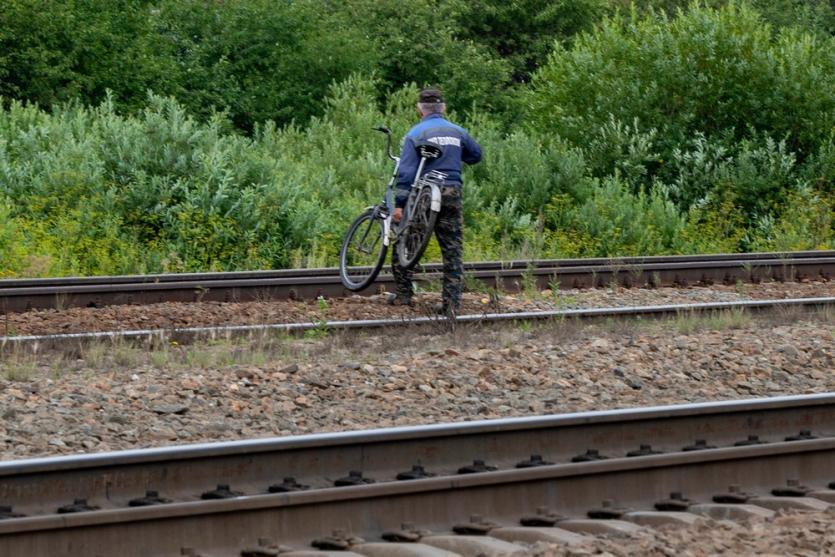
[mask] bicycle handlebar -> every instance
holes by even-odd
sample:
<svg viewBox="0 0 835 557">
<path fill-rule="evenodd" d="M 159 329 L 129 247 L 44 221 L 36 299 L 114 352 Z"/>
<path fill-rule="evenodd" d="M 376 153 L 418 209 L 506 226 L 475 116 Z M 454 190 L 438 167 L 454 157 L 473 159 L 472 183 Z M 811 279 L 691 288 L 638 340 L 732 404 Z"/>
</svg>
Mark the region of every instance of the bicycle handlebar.
<svg viewBox="0 0 835 557">
<path fill-rule="evenodd" d="M 378 126 L 371 129 L 386 134 L 387 138 L 387 157 L 396 162 L 398 161 L 398 158 L 393 155 L 391 149 L 391 142 L 392 144 L 391 135 L 391 130 L 386 127 L 382 126 Z"/>
</svg>

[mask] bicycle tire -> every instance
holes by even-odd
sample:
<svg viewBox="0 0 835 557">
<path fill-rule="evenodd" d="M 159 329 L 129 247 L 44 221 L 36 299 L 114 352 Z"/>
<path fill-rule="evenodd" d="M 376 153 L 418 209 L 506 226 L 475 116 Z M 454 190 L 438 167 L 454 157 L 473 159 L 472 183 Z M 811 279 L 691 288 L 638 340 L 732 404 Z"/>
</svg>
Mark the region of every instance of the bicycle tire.
<svg viewBox="0 0 835 557">
<path fill-rule="evenodd" d="M 350 226 L 344 238 L 340 252 L 339 261 L 340 276 L 343 286 L 347 289 L 353 291 L 359 291 L 366 288 L 374 282 L 384 264 L 387 248 L 384 242 L 384 229 L 383 220 L 377 216 L 376 209 L 370 208 L 357 217 Z"/>
<path fill-rule="evenodd" d="M 431 204 L 432 200 L 432 188 L 423 186 L 415 197 L 413 203 L 409 204 L 408 221 L 397 243 L 398 257 L 401 266 L 407 269 L 411 269 L 418 263 L 426 248 L 432 235 L 437 218 L 438 212 L 432 210 Z"/>
</svg>

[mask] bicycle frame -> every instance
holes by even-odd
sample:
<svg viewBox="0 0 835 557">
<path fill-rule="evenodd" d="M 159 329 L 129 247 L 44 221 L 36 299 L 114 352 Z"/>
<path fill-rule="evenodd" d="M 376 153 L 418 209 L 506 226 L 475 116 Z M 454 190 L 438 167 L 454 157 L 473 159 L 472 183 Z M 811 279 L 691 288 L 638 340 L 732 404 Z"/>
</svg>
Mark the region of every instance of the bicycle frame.
<svg viewBox="0 0 835 557">
<path fill-rule="evenodd" d="M 390 246 L 392 234 L 392 217 L 395 205 L 395 185 L 400 163 L 400 158 L 394 155 L 391 150 L 392 144 L 391 131 L 387 128 L 380 126 L 372 129 L 385 134 L 387 138 L 387 156 L 395 163 L 393 171 L 384 196 L 384 202 L 386 213 L 384 220 L 384 235 L 383 242 L 386 247 Z M 442 173 L 437 173 L 430 179 L 424 180 L 421 175 L 428 157 L 421 158 L 411 189 L 425 186 L 429 186 L 432 192 L 431 209 L 436 212 L 440 211 L 441 205 L 441 191 L 439 185 L 446 176 Z M 402 230 L 412 217 L 408 213 L 398 227 Z M 376 214 L 379 210 L 380 206 L 373 207 Z M 399 234 L 398 230 L 395 235 Z"/>
<path fill-rule="evenodd" d="M 387 128 L 381 126 L 373 129 L 387 135 L 387 154 L 388 158 L 394 161 L 395 165 L 390 179 L 387 185 L 386 191 L 383 202 L 385 206 L 386 215 L 383 220 L 384 224 L 384 232 L 383 243 L 387 248 L 390 244 L 391 240 L 392 220 L 393 209 L 395 204 L 394 193 L 394 187 L 400 164 L 400 158 L 394 155 L 391 150 L 391 131 Z M 379 205 L 375 207 L 375 214 L 379 211 L 380 207 Z"/>
<path fill-rule="evenodd" d="M 422 177 L 421 174 L 427 158 L 422 157 L 419 164 L 414 180 L 411 186 L 412 189 L 426 185 L 430 186 L 432 191 L 432 197 L 431 206 L 432 210 L 436 212 L 440 211 L 441 205 L 441 191 L 435 179 L 424 179 L 428 177 Z M 440 172 L 430 171 L 430 173 L 435 172 L 433 178 L 437 177 L 438 181 L 442 182 L 446 178 L 446 174 Z"/>
</svg>

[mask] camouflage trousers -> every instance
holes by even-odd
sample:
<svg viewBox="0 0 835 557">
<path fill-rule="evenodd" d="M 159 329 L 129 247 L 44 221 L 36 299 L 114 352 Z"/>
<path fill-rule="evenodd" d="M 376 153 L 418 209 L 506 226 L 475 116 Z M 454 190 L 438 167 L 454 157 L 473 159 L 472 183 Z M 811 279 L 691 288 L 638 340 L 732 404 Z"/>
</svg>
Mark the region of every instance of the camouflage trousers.
<svg viewBox="0 0 835 557">
<path fill-rule="evenodd" d="M 462 257 L 463 239 L 462 235 L 463 219 L 461 187 L 442 187 L 442 202 L 434 230 L 443 257 L 443 285 L 442 296 L 444 313 L 451 311 L 457 313 L 460 308 L 460 302 L 463 284 L 463 268 Z M 409 299 L 413 296 L 412 270 L 407 270 L 400 266 L 396 249 L 392 249 L 392 271 L 396 284 L 396 293 L 399 298 Z"/>
</svg>

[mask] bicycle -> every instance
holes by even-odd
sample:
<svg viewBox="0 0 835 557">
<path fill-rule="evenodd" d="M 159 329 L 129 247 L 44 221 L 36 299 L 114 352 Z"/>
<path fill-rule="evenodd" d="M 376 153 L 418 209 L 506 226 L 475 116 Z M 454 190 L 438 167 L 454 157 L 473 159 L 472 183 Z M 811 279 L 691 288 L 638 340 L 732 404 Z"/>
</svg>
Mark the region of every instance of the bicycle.
<svg viewBox="0 0 835 557">
<path fill-rule="evenodd" d="M 441 157 L 442 149 L 437 145 L 425 142 L 417 145 L 416 149 L 420 161 L 400 223 L 391 223 L 394 209 L 394 188 L 401 160 L 392 154 L 391 148 L 392 142 L 391 131 L 383 126 L 372 129 L 387 135 L 387 155 L 394 163 L 394 168 L 381 203 L 368 208 L 353 221 L 344 238 L 340 251 L 339 264 L 342 283 L 348 290 L 359 291 L 368 287 L 377 277 L 384 264 L 388 247 L 393 240 L 396 247 L 401 267 L 412 269 L 422 256 L 431 237 L 441 205 L 441 189 L 447 174 L 432 170 L 422 174 L 426 162 Z"/>
</svg>

